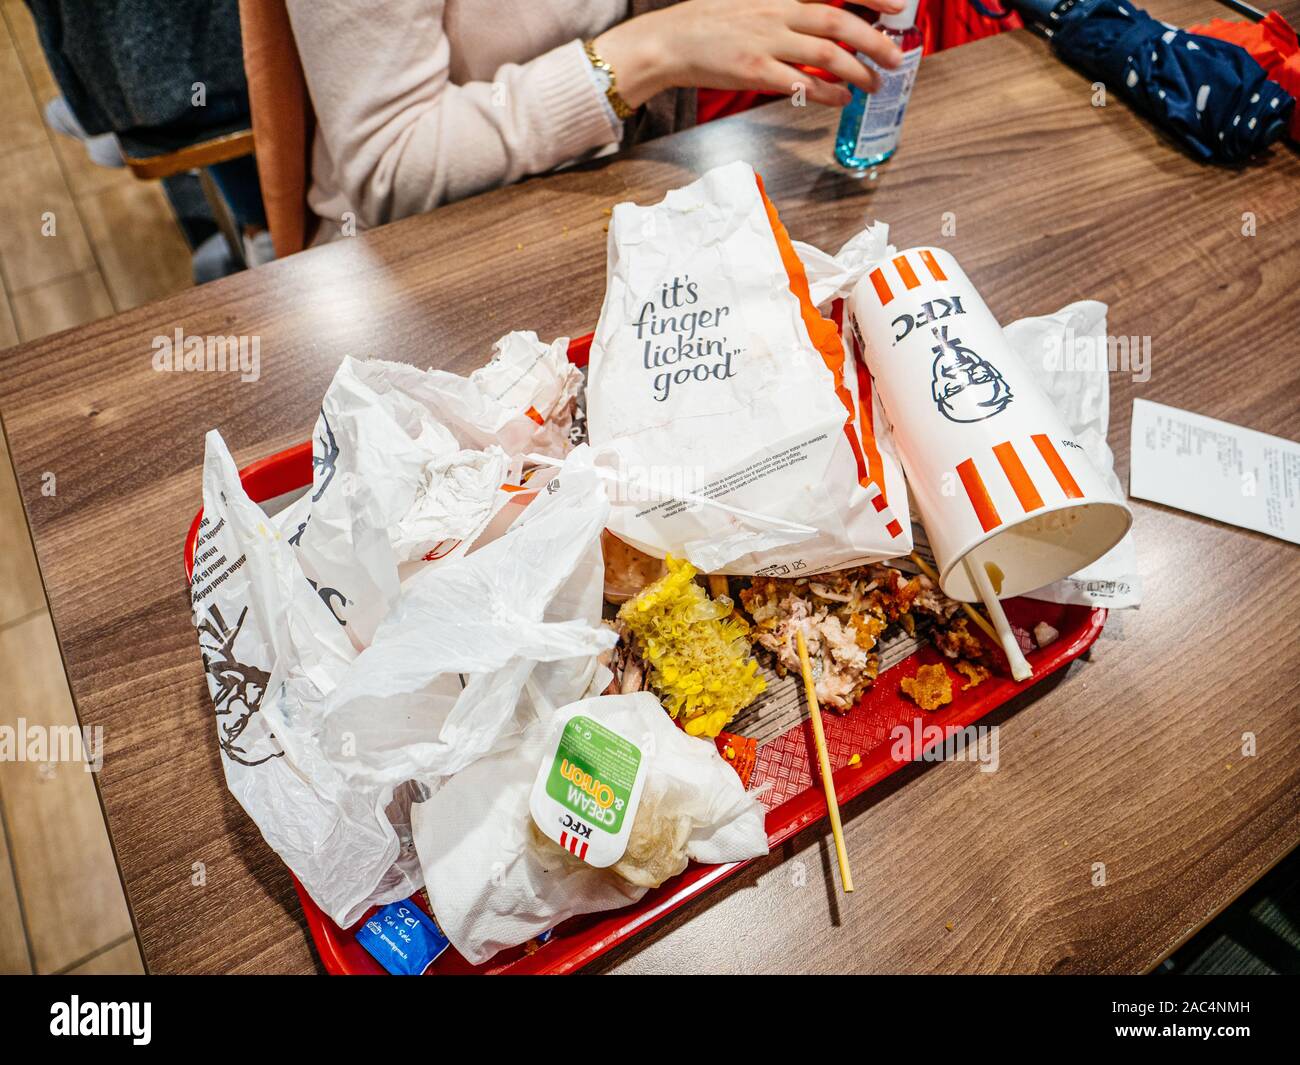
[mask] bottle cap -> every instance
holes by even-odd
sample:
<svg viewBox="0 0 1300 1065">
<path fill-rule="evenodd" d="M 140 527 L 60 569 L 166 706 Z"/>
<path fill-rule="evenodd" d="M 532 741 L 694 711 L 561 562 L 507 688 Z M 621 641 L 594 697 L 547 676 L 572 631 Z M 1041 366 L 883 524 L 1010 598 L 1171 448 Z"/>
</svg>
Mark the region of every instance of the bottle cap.
<svg viewBox="0 0 1300 1065">
<path fill-rule="evenodd" d="M 916 17 L 919 6 L 921 0 L 905 0 L 905 5 L 901 12 L 893 14 L 887 12 L 881 13 L 877 23 L 878 27 L 900 30 L 906 29 L 915 25 Z"/>
</svg>

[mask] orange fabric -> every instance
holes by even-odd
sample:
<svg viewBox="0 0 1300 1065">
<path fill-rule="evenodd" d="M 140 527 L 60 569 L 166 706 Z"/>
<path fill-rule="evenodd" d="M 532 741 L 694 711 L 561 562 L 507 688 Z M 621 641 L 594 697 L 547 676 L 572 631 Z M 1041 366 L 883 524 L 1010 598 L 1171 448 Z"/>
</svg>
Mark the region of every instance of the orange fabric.
<svg viewBox="0 0 1300 1065">
<path fill-rule="evenodd" d="M 1014 29 L 1022 28 L 1024 24 L 1018 15 L 1012 14 L 1004 19 L 991 19 L 981 15 L 971 7 L 968 0 L 922 0 L 916 21 L 923 38 L 924 55 Z M 785 95 L 756 91 L 699 89 L 697 93 L 697 123 L 702 124 L 715 119 L 735 114 Z M 796 64 L 800 69 L 831 82 L 839 82 L 838 78 L 822 70 L 802 64 Z M 831 6 L 844 7 L 846 0 L 827 0 Z"/>
<path fill-rule="evenodd" d="M 1003 19 L 992 19 L 978 13 L 967 0 L 922 0 L 916 22 L 921 32 L 925 55 L 1023 27 L 1023 23 L 1017 13 Z M 992 9 L 998 7 L 1007 9 L 1008 5 L 1004 2 L 985 4 Z"/>
<path fill-rule="evenodd" d="M 844 383 L 844 347 L 838 330 L 834 323 L 822 316 L 812 302 L 805 270 L 777 213 L 775 207 L 766 194 L 761 176 L 756 175 L 757 184 L 790 285 L 790 289 L 799 301 L 802 318 L 810 339 L 821 355 L 825 364 L 832 374 L 834 391 L 846 411 L 844 431 L 857 463 L 860 483 L 865 482 L 867 477 L 866 464 L 853 425 L 855 413 L 851 394 Z"/>
<path fill-rule="evenodd" d="M 733 90 L 699 89 L 697 93 L 697 105 L 696 118 L 697 124 L 703 124 L 712 120 L 740 112 L 773 99 L 772 95 L 752 90 Z"/>
<path fill-rule="evenodd" d="M 316 220 L 307 209 L 306 196 L 309 185 L 311 143 L 315 124 L 313 112 L 284 0 L 240 0 L 241 30 L 255 144 L 255 154 L 266 217 L 278 259 L 302 250 L 313 237 Z"/>
<path fill-rule="evenodd" d="M 1203 25 L 1189 27 L 1188 32 L 1212 37 L 1243 47 L 1265 70 L 1271 79 L 1279 85 L 1290 95 L 1300 101 L 1300 42 L 1296 32 L 1278 11 L 1270 11 L 1260 23 L 1240 22 L 1215 19 Z M 1300 102 L 1292 112 L 1289 128 L 1289 137 L 1294 141 L 1300 141 Z"/>
</svg>

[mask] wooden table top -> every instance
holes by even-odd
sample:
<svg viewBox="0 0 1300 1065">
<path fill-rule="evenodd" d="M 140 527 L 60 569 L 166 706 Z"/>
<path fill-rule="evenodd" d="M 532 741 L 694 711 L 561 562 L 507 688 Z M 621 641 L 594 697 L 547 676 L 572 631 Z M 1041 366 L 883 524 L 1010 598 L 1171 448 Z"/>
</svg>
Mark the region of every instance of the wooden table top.
<svg viewBox="0 0 1300 1065">
<path fill-rule="evenodd" d="M 873 185 L 851 179 L 828 163 L 835 114 L 780 103 L 649 145 L 628 158 L 539 178 L 9 351 L 0 358 L 0 406 L 81 722 L 105 727 L 101 796 L 146 960 L 152 971 L 310 971 L 317 965 L 287 872 L 225 789 L 182 571 L 182 541 L 199 502 L 203 431 L 218 426 L 241 464 L 307 438 L 324 388 L 345 353 L 467 370 L 487 360 L 492 340 L 514 327 L 577 336 L 595 325 L 603 295 L 606 209 L 619 200 L 653 201 L 712 166 L 742 157 L 755 163 L 793 236 L 833 249 L 872 216 L 889 221 L 899 246 L 933 241 L 952 250 L 1003 322 L 1090 297 L 1109 303 L 1112 334 L 1152 337 L 1152 376 L 1146 385 L 1113 374 L 1110 443 L 1126 476 L 1131 400 L 1145 397 L 1286 436 L 1300 424 L 1300 251 L 1300 158 L 1289 146 L 1240 171 L 1198 165 L 1118 103 L 1093 108 L 1089 80 L 1059 63 L 1040 39 L 1022 31 L 942 53 L 924 62 L 900 155 Z M 1091 656 L 1002 708 L 998 773 L 955 762 L 906 768 L 844 810 L 858 892 L 839 896 L 825 832 L 808 832 L 595 965 L 613 971 L 1142 971 L 1156 964 L 1300 841 L 1300 647 L 1294 629 L 1300 558 L 1294 545 L 1137 501 L 1136 536 L 1146 588 L 1142 609 L 1113 614 Z M 260 335 L 262 378 L 153 372 L 151 339 L 181 327 L 186 334 Z M 1183 24 L 1230 13 L 1210 0 L 1157 0 L 1152 13 Z M 57 496 L 41 495 L 43 472 L 57 475 Z M 1257 755 L 1242 757 L 1243 732 L 1257 736 Z M 1243 212 L 1255 214 L 1257 235 L 1242 236 Z M 1092 887 L 1096 862 L 1105 863 L 1106 886 Z M 196 861 L 206 866 L 206 885 L 192 885 Z M 946 213 L 954 215 L 956 235 L 940 234 Z"/>
</svg>

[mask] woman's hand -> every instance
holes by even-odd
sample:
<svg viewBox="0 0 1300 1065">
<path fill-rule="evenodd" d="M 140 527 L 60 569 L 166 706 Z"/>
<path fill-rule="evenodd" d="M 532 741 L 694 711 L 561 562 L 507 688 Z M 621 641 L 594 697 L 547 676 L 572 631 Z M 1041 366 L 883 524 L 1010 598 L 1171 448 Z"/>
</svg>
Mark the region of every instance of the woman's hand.
<svg viewBox="0 0 1300 1065">
<path fill-rule="evenodd" d="M 619 93 L 634 108 L 665 88 L 714 88 L 791 93 L 802 85 L 810 101 L 842 107 L 850 98 L 849 89 L 802 72 L 793 63 L 819 68 L 869 92 L 878 88 L 878 75 L 835 42 L 841 41 L 889 69 L 901 62 L 901 50 L 856 14 L 829 5 L 798 0 L 688 0 L 616 25 L 595 40 L 595 49 L 615 70 Z M 864 0 L 867 6 L 883 12 L 898 12 L 904 0 Z"/>
</svg>

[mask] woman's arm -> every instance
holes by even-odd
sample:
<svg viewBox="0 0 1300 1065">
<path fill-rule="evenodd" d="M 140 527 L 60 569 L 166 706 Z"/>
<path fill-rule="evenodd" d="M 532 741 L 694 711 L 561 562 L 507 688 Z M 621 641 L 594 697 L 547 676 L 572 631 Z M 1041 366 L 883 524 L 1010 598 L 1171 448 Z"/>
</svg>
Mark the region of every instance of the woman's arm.
<svg viewBox="0 0 1300 1065">
<path fill-rule="evenodd" d="M 444 3 L 439 0 L 288 0 L 287 5 L 333 180 L 363 226 L 373 226 L 538 173 L 619 139 L 621 131 L 594 82 L 580 41 L 569 42 L 524 64 L 502 66 L 491 81 L 455 85 L 449 80 L 450 50 L 443 26 Z"/>
<path fill-rule="evenodd" d="M 545 171 L 619 139 L 622 130 L 593 79 L 581 42 L 574 40 L 525 63 L 502 65 L 491 81 L 452 84 L 442 0 L 286 0 L 318 123 L 315 164 L 332 170 L 325 182 L 335 187 L 363 226 L 374 226 Z M 689 0 L 613 26 L 595 40 L 597 50 L 614 68 L 620 93 L 634 107 L 665 88 L 736 88 L 788 93 L 801 84 L 813 103 L 845 104 L 848 90 L 798 71 L 793 64 L 814 65 L 867 90 L 875 89 L 877 75 L 834 42 L 840 41 L 890 67 L 901 59 L 897 47 L 852 13 L 823 4 L 788 0 Z M 904 0 L 863 0 L 877 10 L 899 11 Z"/>
</svg>

